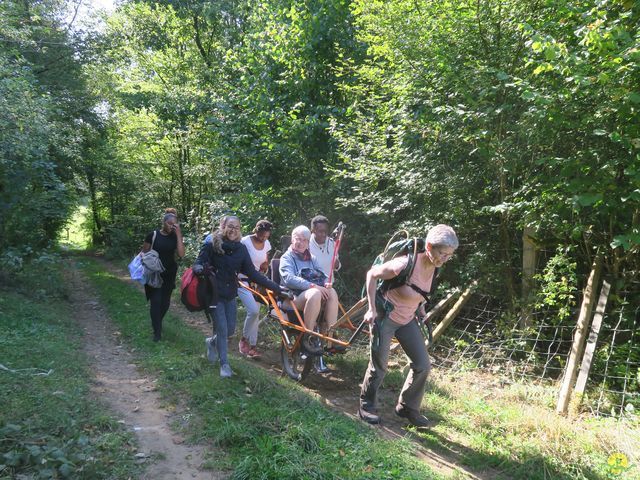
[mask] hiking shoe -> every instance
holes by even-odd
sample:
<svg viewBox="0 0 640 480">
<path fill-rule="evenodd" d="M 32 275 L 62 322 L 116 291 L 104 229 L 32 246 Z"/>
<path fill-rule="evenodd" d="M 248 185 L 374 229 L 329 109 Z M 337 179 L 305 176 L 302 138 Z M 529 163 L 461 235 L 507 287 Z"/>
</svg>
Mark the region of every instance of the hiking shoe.
<svg viewBox="0 0 640 480">
<path fill-rule="evenodd" d="M 247 354 L 248 357 L 253 358 L 258 358 L 261 356 L 261 352 L 258 350 L 256 346 L 251 346 Z"/>
<path fill-rule="evenodd" d="M 309 335 L 305 335 L 302 340 L 302 346 L 306 353 L 313 355 L 322 355 L 323 351 L 322 347 L 319 343 L 316 337 Z"/>
<path fill-rule="evenodd" d="M 397 404 L 395 408 L 395 412 L 399 417 L 406 418 L 410 424 L 419 428 L 430 428 L 434 424 L 418 411 L 411 409 L 401 404 Z"/>
<path fill-rule="evenodd" d="M 366 410 L 362 407 L 360 407 L 357 412 L 360 419 L 368 423 L 373 425 L 381 423 L 381 419 L 379 415 L 371 411 Z"/>
<path fill-rule="evenodd" d="M 239 352 L 243 355 L 248 356 L 251 349 L 251 347 L 245 337 L 242 337 L 239 343 Z"/>
<path fill-rule="evenodd" d="M 220 370 L 220 377 L 223 378 L 229 378 L 234 375 L 229 365 L 230 364 L 226 363 L 221 365 Z"/>
<path fill-rule="evenodd" d="M 216 364 L 218 360 L 218 356 L 216 344 L 216 337 L 215 335 L 212 337 L 208 337 L 205 341 L 207 348 L 207 357 L 210 363 Z"/>
</svg>

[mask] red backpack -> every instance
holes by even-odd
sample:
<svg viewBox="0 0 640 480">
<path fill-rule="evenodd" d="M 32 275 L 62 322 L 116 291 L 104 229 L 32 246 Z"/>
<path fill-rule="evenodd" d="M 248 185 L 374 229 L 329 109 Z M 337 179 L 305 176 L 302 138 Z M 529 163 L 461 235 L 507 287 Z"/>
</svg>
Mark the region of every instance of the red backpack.
<svg viewBox="0 0 640 480">
<path fill-rule="evenodd" d="M 183 273 L 181 281 L 181 301 L 189 311 L 195 312 L 198 311 L 206 310 L 209 305 L 211 296 L 210 289 L 208 280 L 193 273 L 192 267 L 188 267 Z"/>
</svg>

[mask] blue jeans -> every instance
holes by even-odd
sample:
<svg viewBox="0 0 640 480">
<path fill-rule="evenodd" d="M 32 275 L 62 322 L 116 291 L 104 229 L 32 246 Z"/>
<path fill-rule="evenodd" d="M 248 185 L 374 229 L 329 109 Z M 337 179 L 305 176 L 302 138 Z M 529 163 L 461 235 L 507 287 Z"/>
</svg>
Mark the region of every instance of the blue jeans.
<svg viewBox="0 0 640 480">
<path fill-rule="evenodd" d="M 228 363 L 227 352 L 227 347 L 228 337 L 234 335 L 236 325 L 237 309 L 236 298 L 229 300 L 220 299 L 217 304 L 217 308 L 213 309 L 212 315 L 213 321 L 213 332 L 217 337 L 216 344 L 221 365 Z"/>
</svg>

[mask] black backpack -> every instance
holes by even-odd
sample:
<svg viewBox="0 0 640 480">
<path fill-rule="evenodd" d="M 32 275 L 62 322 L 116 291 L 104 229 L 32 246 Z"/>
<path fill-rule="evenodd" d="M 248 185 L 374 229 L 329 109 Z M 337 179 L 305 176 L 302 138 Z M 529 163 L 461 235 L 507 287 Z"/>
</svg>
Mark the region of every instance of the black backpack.
<svg viewBox="0 0 640 480">
<path fill-rule="evenodd" d="M 382 253 L 377 256 L 372 265 L 379 265 L 398 257 L 407 255 L 408 259 L 407 265 L 400 274 L 391 279 L 378 281 L 377 291 L 382 294 L 399 287 L 403 285 L 407 285 L 422 295 L 426 302 L 430 301 L 430 295 L 409 282 L 414 270 L 418 254 L 425 252 L 425 242 L 424 238 L 410 238 L 407 232 L 403 230 L 396 233 L 391 237 Z M 437 284 L 439 269 L 436 269 L 431 289 L 431 293 L 435 291 Z"/>
</svg>

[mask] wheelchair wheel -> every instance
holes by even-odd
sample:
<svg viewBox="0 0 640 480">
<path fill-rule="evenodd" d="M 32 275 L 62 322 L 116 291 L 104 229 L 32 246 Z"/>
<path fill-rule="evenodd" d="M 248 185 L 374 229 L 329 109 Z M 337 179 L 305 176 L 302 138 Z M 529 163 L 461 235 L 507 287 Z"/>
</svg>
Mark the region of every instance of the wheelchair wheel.
<svg viewBox="0 0 640 480">
<path fill-rule="evenodd" d="M 305 355 L 301 353 L 300 348 L 295 349 L 291 352 L 288 351 L 283 343 L 281 343 L 281 359 L 284 371 L 293 381 L 302 381 L 310 371 L 313 363 L 313 356 L 309 355 Z"/>
</svg>

